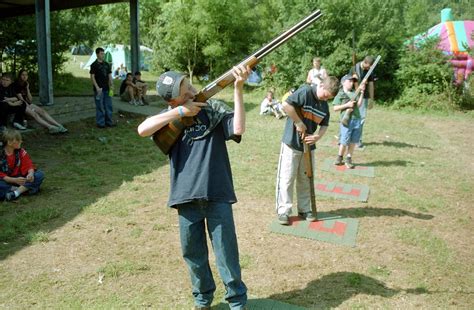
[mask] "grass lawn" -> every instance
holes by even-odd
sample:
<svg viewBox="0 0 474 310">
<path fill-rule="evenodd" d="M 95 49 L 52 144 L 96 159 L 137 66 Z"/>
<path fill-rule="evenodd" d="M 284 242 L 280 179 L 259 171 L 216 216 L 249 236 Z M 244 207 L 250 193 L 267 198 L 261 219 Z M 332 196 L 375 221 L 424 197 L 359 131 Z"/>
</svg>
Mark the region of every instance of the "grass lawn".
<svg viewBox="0 0 474 310">
<path fill-rule="evenodd" d="M 473 114 L 431 115 L 393 111 L 379 107 L 371 111 L 365 130 L 366 150 L 355 153 L 354 162 L 375 167 L 375 178 L 339 175 L 321 171 L 320 166 L 324 159 L 336 157 L 336 147 L 333 142 L 338 127 L 334 113 L 328 132 L 318 148 L 316 177 L 324 180 L 370 185 L 369 203 L 363 203 L 317 197 L 319 210 L 358 219 L 357 247 L 347 247 L 270 232 L 268 227 L 274 218 L 274 185 L 284 120 L 258 116 L 259 105 L 265 90 L 246 91 L 247 131 L 241 144 L 228 143 L 233 170 L 235 187 L 239 201 L 234 208 L 244 278 L 251 296 L 271 299 L 310 308 L 372 309 L 376 308 L 399 309 L 472 309 L 474 278 L 473 242 L 474 170 L 472 149 L 468 143 L 474 130 Z M 31 197 L 23 197 L 15 203 L 0 203 L 0 307 L 11 309 L 43 308 L 54 309 L 191 309 L 192 301 L 188 274 L 180 253 L 176 211 L 166 207 L 169 185 L 169 170 L 167 158 L 149 140 L 138 136 L 135 129 L 144 117 L 123 114 L 119 118 L 119 127 L 99 131 L 92 119 L 68 124 L 70 134 L 53 138 L 41 132 L 26 134 L 24 145 L 46 177 L 41 194 Z M 214 305 L 221 303 L 224 292 L 211 255 L 212 267 L 218 286 Z M 229 101 L 232 93 L 227 89 L 220 97 Z"/>
</svg>

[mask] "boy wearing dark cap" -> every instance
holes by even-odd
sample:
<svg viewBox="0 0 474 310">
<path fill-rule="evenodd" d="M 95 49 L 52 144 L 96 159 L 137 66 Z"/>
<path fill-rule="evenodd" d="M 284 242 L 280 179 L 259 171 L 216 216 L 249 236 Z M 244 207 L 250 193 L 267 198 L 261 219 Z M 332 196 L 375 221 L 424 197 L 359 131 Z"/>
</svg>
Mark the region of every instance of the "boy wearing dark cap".
<svg viewBox="0 0 474 310">
<path fill-rule="evenodd" d="M 352 162 L 352 157 L 355 146 L 360 140 L 362 128 L 361 121 L 361 116 L 359 108 L 363 105 L 365 87 L 365 83 L 360 86 L 361 90 L 357 103 L 354 101 L 355 94 L 353 90 L 354 83 L 357 79 L 351 75 L 346 75 L 341 78 L 341 83 L 342 87 L 336 96 L 333 101 L 334 111 L 336 112 L 340 111 L 340 119 L 342 120 L 343 116 L 346 112 L 346 110 L 352 112 L 347 126 L 340 122 L 340 136 L 338 156 L 334 164 L 337 165 L 344 165 L 343 158 L 347 149 L 347 154 L 345 164 L 347 168 L 351 169 L 355 168 Z"/>
<path fill-rule="evenodd" d="M 183 117 L 194 117 L 194 125 L 186 127 L 182 135 L 172 147 L 169 154 L 171 183 L 168 205 L 178 210 L 182 253 L 189 270 L 192 284 L 192 291 L 196 309 L 210 309 L 216 287 L 209 264 L 206 236 L 206 226 L 215 253 L 217 267 L 226 289 L 225 298 L 232 309 L 244 309 L 247 299 L 247 289 L 241 278 L 238 248 L 231 205 L 237 201 L 234 193 L 231 169 L 225 142 L 231 140 L 239 143 L 245 130 L 245 112 L 243 104 L 243 85 L 252 69 L 248 67 L 234 67 L 233 74 L 235 78 L 234 87 L 234 112 L 221 101 L 210 99 L 205 103 L 192 102 L 197 92 L 188 79 L 181 73 L 169 71 L 161 75 L 157 83 L 157 92 L 170 106 L 166 112 L 152 116 L 139 125 L 138 132 L 141 136 L 150 136 L 169 123 Z"/>
<path fill-rule="evenodd" d="M 304 143 L 309 145 L 313 154 L 317 143 L 325 133 L 329 124 L 329 109 L 326 101 L 334 97 L 339 89 L 339 81 L 334 77 L 326 77 L 319 85 L 313 84 L 312 85 L 304 84 L 288 97 L 283 104 L 283 108 L 288 116 L 282 139 L 281 149 L 277 175 L 276 196 L 276 208 L 279 223 L 283 225 L 289 225 L 289 218 L 293 204 L 293 193 L 296 182 L 296 191 L 298 215 L 302 218 L 308 221 L 315 221 L 316 217 L 311 211 L 311 195 L 310 186 L 305 171 L 303 160 Z M 314 155 L 313 157 L 313 167 L 315 167 Z"/>
</svg>

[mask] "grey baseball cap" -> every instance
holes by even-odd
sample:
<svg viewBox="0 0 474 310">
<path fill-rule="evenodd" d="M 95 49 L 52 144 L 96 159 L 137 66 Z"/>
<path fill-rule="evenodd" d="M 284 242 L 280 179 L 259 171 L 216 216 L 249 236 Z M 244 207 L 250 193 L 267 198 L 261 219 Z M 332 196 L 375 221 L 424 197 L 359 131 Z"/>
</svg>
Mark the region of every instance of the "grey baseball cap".
<svg viewBox="0 0 474 310">
<path fill-rule="evenodd" d="M 340 81 L 341 83 L 341 84 L 345 82 L 347 80 L 351 80 L 355 81 L 358 80 L 354 77 L 348 74 L 347 74 L 343 76 Z"/>
<path fill-rule="evenodd" d="M 182 80 L 186 77 L 184 74 L 174 71 L 167 71 L 160 76 L 156 84 L 156 91 L 164 100 L 169 101 L 174 98 L 178 97 L 180 92 L 180 85 Z"/>
</svg>

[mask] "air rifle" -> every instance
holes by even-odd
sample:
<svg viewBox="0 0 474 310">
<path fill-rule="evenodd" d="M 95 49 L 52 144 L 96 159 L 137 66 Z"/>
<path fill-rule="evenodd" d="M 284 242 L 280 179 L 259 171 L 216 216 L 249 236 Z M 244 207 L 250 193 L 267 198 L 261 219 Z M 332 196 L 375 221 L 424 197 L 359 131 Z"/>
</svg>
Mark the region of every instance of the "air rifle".
<svg viewBox="0 0 474 310">
<path fill-rule="evenodd" d="M 315 192 L 314 176 L 313 167 L 313 162 L 312 157 L 311 148 L 309 144 L 305 143 L 302 136 L 303 150 L 303 158 L 305 169 L 305 173 L 308 178 L 310 190 L 310 195 L 311 211 L 317 220 L 317 210 Z M 296 109 L 296 112 L 302 121 L 304 118 L 302 109 Z M 322 118 L 317 121 L 318 125 L 322 120 Z"/>
<path fill-rule="evenodd" d="M 381 58 L 381 57 L 379 54 L 367 73 L 364 77 L 356 91 L 354 96 L 350 99 L 350 101 L 354 101 L 357 97 L 359 94 L 361 90 L 361 86 L 365 83 L 366 83 L 376 66 Z M 346 109 L 343 116 L 341 120 L 341 122 L 344 126 L 348 126 L 350 119 L 352 111 L 353 110 Z"/>
<path fill-rule="evenodd" d="M 259 50 L 236 65 L 237 66 L 243 65 L 245 67 L 249 66 L 251 68 L 255 67 L 261 60 L 261 59 L 286 42 L 295 35 L 309 26 L 322 16 L 321 10 L 317 10 L 300 21 L 295 25 L 283 33 L 261 48 Z M 153 140 L 159 148 L 164 154 L 168 154 L 173 146 L 180 136 L 186 127 L 191 126 L 194 122 L 194 117 L 182 117 L 171 122 L 153 134 Z M 235 79 L 231 69 L 206 86 L 195 96 L 194 101 L 197 102 L 205 102 L 213 96 L 229 85 L 233 83 Z"/>
</svg>

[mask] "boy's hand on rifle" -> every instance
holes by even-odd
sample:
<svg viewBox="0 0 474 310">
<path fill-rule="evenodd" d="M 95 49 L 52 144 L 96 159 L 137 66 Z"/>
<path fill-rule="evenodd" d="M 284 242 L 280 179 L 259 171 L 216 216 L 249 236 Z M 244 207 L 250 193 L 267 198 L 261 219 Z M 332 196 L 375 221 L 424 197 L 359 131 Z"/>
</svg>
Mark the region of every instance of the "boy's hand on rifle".
<svg viewBox="0 0 474 310">
<path fill-rule="evenodd" d="M 352 109 L 354 107 L 355 101 L 351 101 L 347 102 L 345 106 L 346 106 L 347 109 Z"/>
<path fill-rule="evenodd" d="M 296 128 L 296 129 L 300 134 L 302 138 L 304 138 L 307 128 L 305 124 L 304 125 L 303 121 L 297 121 L 299 122 L 295 122 L 294 125 Z"/>
<path fill-rule="evenodd" d="M 207 103 L 197 102 L 189 101 L 182 105 L 182 107 L 181 105 L 183 114 L 187 117 L 191 117 L 197 115 L 200 111 L 202 107 L 207 106 Z M 178 109 L 181 107 L 177 107 Z"/>
<path fill-rule="evenodd" d="M 316 134 L 312 135 L 306 135 L 303 140 L 305 144 L 311 145 L 315 144 L 321 137 L 320 135 Z"/>
<path fill-rule="evenodd" d="M 235 79 L 234 83 L 234 87 L 242 87 L 244 83 L 247 79 L 252 70 L 251 69 L 249 66 L 245 67 L 242 65 L 238 66 L 234 66 L 232 72 L 233 75 Z"/>
</svg>

